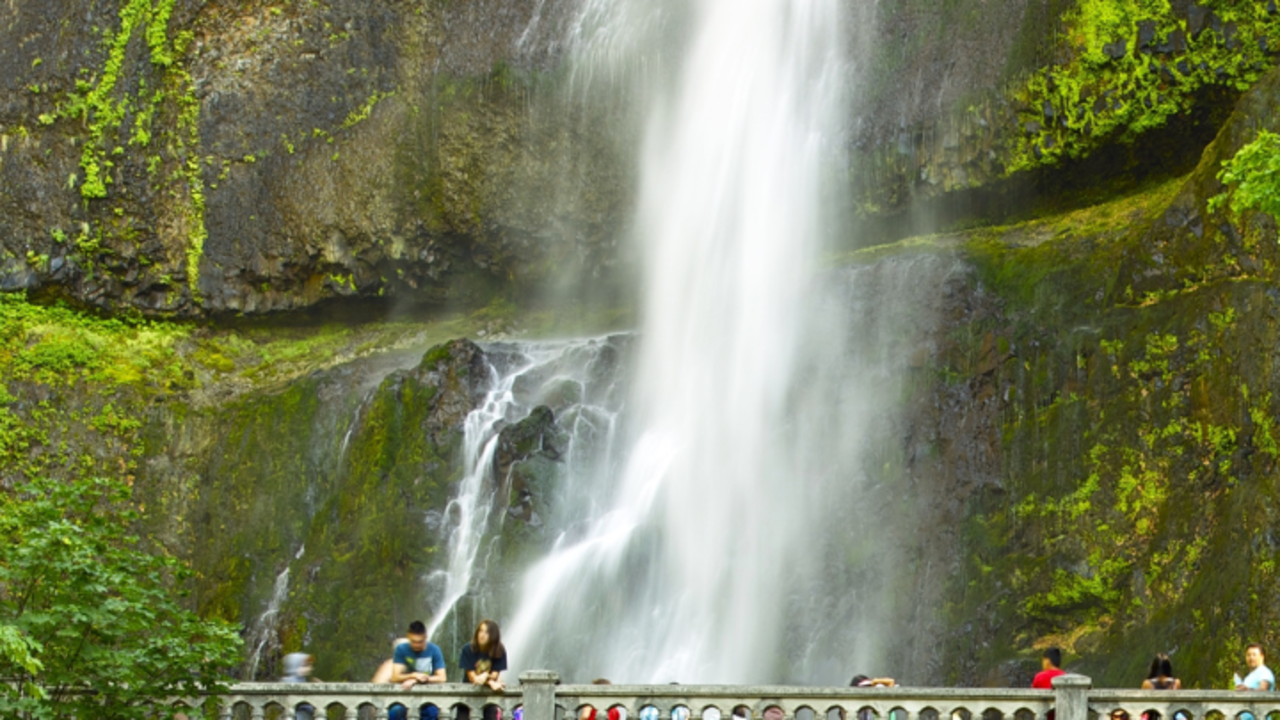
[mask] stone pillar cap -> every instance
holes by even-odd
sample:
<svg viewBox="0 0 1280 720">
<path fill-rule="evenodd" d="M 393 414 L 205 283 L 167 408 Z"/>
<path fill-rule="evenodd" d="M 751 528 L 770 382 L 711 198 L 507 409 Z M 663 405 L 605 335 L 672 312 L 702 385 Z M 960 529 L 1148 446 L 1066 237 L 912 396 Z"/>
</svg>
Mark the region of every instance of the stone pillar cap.
<svg viewBox="0 0 1280 720">
<path fill-rule="evenodd" d="M 1079 674 L 1069 673 L 1053 678 L 1051 682 L 1055 689 L 1060 687 L 1067 688 L 1092 688 L 1092 681 L 1090 677 Z"/>
</svg>

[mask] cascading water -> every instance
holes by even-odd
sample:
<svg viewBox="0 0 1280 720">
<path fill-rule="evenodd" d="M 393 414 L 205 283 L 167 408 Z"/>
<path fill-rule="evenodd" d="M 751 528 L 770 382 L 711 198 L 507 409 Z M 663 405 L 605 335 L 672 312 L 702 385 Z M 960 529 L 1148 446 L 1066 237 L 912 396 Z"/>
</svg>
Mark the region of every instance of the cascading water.
<svg viewBox="0 0 1280 720">
<path fill-rule="evenodd" d="M 603 675 L 623 681 L 768 681 L 791 676 L 784 646 L 796 592 L 816 569 L 808 560 L 816 529 L 832 519 L 822 477 L 812 477 L 795 435 L 796 369 L 814 324 L 816 262 L 827 238 L 823 210 L 824 181 L 838 165 L 836 130 L 844 80 L 836 0 L 701 0 L 692 7 L 693 32 L 675 86 L 655 96 L 641 162 L 641 192 L 637 229 L 644 259 L 644 309 L 637 383 L 633 389 L 635 434 L 621 477 L 602 480 L 615 488 L 612 506 L 579 539 L 566 534 L 552 552 L 529 571 L 507 638 L 519 666 L 553 666 L 578 679 Z M 622 16 L 652 5 L 646 0 L 610 4 Z M 586 11 L 597 14 L 604 2 L 591 0 Z"/>
<path fill-rule="evenodd" d="M 277 625 L 281 609 L 288 595 L 290 568 L 287 564 L 276 577 L 267 607 L 257 620 L 250 634 L 249 645 L 254 649 L 245 666 L 248 678 L 256 678 L 265 651 L 270 647 L 278 646 L 279 642 Z M 301 559 L 305 551 L 305 546 L 301 546 L 292 559 L 296 560 Z"/>
<path fill-rule="evenodd" d="M 462 453 L 464 476 L 453 499 L 444 512 L 448 554 L 447 565 L 428 578 L 428 586 L 434 589 L 429 603 L 435 610 L 428 629 L 432 636 L 456 608 L 487 564 L 482 552 L 498 522 L 492 517 L 495 506 L 510 504 L 496 502 L 496 494 L 509 487 L 510 477 L 501 477 L 496 459 L 505 428 L 528 417 L 537 406 L 554 411 L 556 430 L 567 447 L 555 449 L 565 465 L 558 471 L 560 492 L 590 499 L 590 491 L 575 485 L 583 479 L 601 476 L 600 462 L 608 462 L 620 407 L 620 377 L 614 372 L 598 370 L 616 353 L 618 338 L 489 345 L 485 357 L 489 388 L 479 406 L 466 417 Z M 470 628 L 455 628 L 454 634 L 466 642 Z"/>
</svg>

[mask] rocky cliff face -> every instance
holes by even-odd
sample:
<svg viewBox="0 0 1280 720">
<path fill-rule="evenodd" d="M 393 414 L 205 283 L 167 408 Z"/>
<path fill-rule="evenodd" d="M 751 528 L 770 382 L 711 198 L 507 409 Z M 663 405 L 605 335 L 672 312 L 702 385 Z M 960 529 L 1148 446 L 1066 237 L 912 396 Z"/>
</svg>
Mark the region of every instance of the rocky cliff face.
<svg viewBox="0 0 1280 720">
<path fill-rule="evenodd" d="M 601 277 L 626 256 L 618 249 L 629 219 L 636 112 L 626 100 L 590 98 L 572 90 L 565 58 L 577 5 L 573 0 L 409 2 L 220 3 L 201 0 L 98 0 L 86 3 L 13 2 L 0 11 L 0 285 L 115 311 L 129 310 L 155 316 L 220 316 L 296 310 L 342 297 L 405 304 L 483 303 L 497 291 L 533 291 L 560 277 Z M 1001 0 L 978 7 L 918 2 L 879 4 L 873 17 L 850 11 L 846 36 L 868 56 L 854 58 L 860 79 L 847 125 L 855 157 L 849 212 L 869 221 L 891 216 L 893 226 L 868 224 L 862 232 L 878 237 L 902 232 L 901 212 L 918 205 L 933 218 L 932 198 L 998 183 L 1017 162 L 1027 103 L 1006 93 L 1061 52 L 1054 39 L 1066 4 L 1036 0 Z"/>
<path fill-rule="evenodd" d="M 192 561 L 199 609 L 241 622 L 261 674 L 280 647 L 316 649 L 324 678 L 362 679 L 416 607 L 424 572 L 439 565 L 440 540 L 422 520 L 440 516 L 457 478 L 461 420 L 476 402 L 478 349 L 462 340 L 422 354 L 439 340 L 507 329 L 503 306 L 439 325 L 218 327 L 139 319 L 286 313 L 341 298 L 385 303 L 467 303 L 542 285 L 557 274 L 608 274 L 629 212 L 628 122 L 619 104 L 582 104 L 563 90 L 568 3 L 462 2 L 13 2 L 0 7 L 0 284 L 0 318 L 0 482 L 8 486 L 38 475 L 123 472 L 135 485 L 153 540 Z M 1068 121 L 1087 98 L 1068 73 L 1040 87 L 1054 102 L 986 95 L 954 120 L 972 92 L 1073 60 L 1043 39 L 1062 25 L 1058 4 L 1008 0 L 975 5 L 902 2 L 882 7 L 872 30 L 883 39 L 872 62 L 908 87 L 870 79 L 868 111 L 851 121 L 850 138 L 872 174 L 859 199 L 873 216 L 977 184 L 1016 199 L 1000 181 L 1007 158 L 1066 145 L 1124 149 L 1121 166 L 1157 165 L 1150 182 L 1067 215 L 862 251 L 850 261 L 859 267 L 928 256 L 946 262 L 921 264 L 940 324 L 904 327 L 916 341 L 897 361 L 907 391 L 886 421 L 869 506 L 900 553 L 895 591 L 920 600 L 891 607 L 889 628 L 922 641 L 897 647 L 885 662 L 913 682 L 1021 683 L 1035 645 L 1063 644 L 1072 667 L 1127 686 L 1153 651 L 1172 651 L 1182 677 L 1205 686 L 1221 684 L 1245 641 L 1275 642 L 1276 395 L 1276 225 L 1273 217 L 1208 211 L 1221 162 L 1280 116 L 1280 78 L 1271 73 L 1233 106 L 1238 87 L 1185 95 L 1191 124 L 1161 137 L 1107 146 L 1130 129 L 1128 119 L 1096 146 Z M 513 557 L 539 548 L 538 520 L 553 510 L 551 471 L 564 457 L 550 399 L 502 430 L 498 451 L 508 525 L 501 552 Z M 1241 41 L 1241 22 L 1176 2 L 1104 68 L 1122 81 L 1136 72 L 1218 75 L 1208 56 Z M 1218 133 L 1188 176 L 1167 180 L 1186 163 L 1161 149 Z M 120 313 L 114 320 L 48 303 L 58 297 Z M 1261 35 L 1245 70 L 1260 74 L 1270 52 Z M 1037 176 L 1040 190 L 1061 188 L 1050 169 Z"/>
<path fill-rule="evenodd" d="M 0 239 L 5 289 L 41 291 L 109 309 L 176 315 L 296 309 L 335 297 L 395 297 L 411 302 L 487 300 L 495 286 L 546 277 L 554 266 L 599 267 L 620 225 L 627 185 L 607 132 L 609 117 L 561 102 L 540 69 L 555 66 L 558 3 L 216 3 L 157 0 L 114 3 L 12 3 L 0 11 L 4 104 L 0 111 Z"/>
<path fill-rule="evenodd" d="M 1068 649 L 1070 665 L 1104 684 L 1133 685 L 1154 652 L 1170 652 L 1180 675 L 1201 687 L 1219 687 L 1236 666 L 1248 641 L 1274 644 L 1274 596 L 1275 428 L 1276 264 L 1276 226 L 1272 217 L 1209 211 L 1207 200 L 1224 190 L 1216 177 L 1222 162 L 1274 121 L 1280 76 L 1273 72 L 1244 98 L 1193 174 L 1114 202 L 1057 219 L 937 240 L 943 248 L 956 241 L 973 268 L 931 365 L 941 381 L 925 388 L 906 406 L 911 437 L 925 437 L 928 450 L 907 466 L 939 483 L 927 492 L 936 515 L 920 556 L 947 565 L 946 580 L 931 586 L 942 608 L 937 627 L 949 636 L 937 676 L 964 683 L 1025 682 L 1033 648 L 1053 643 Z M 917 567 L 920 592 L 929 593 L 928 575 Z"/>
</svg>

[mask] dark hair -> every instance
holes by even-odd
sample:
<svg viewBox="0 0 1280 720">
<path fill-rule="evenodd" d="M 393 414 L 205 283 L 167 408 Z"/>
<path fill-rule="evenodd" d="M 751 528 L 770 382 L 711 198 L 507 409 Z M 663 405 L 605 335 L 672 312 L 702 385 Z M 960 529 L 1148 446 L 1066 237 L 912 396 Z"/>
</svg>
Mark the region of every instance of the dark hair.
<svg viewBox="0 0 1280 720">
<path fill-rule="evenodd" d="M 427 631 L 424 623 L 418 619 L 410 623 L 408 629 L 408 634 L 416 634 L 425 635 Z"/>
<path fill-rule="evenodd" d="M 859 687 L 864 682 L 868 681 L 870 679 L 867 675 L 859 674 L 853 677 L 850 682 L 850 687 Z"/>
<path fill-rule="evenodd" d="M 1057 647 L 1050 647 L 1043 652 L 1043 657 L 1049 660 L 1053 667 L 1060 669 L 1062 664 L 1062 655 L 1061 650 Z"/>
<path fill-rule="evenodd" d="M 1256 648 L 1259 652 L 1265 658 L 1266 654 L 1264 649 L 1262 645 L 1258 643 L 1252 643 L 1246 646 L 1246 652 L 1251 649 L 1255 649 Z"/>
<path fill-rule="evenodd" d="M 605 678 L 598 678 L 592 681 L 592 685 L 611 685 L 611 681 Z"/>
<path fill-rule="evenodd" d="M 481 645 L 478 640 L 480 628 L 487 630 L 489 642 L 483 649 L 484 654 L 493 659 L 505 657 L 505 649 L 501 642 L 499 627 L 496 622 L 487 619 L 481 621 L 477 626 L 472 639 L 472 650 L 478 653 L 482 651 Z"/>
<path fill-rule="evenodd" d="M 1171 661 L 1167 654 L 1163 653 L 1158 653 L 1153 659 L 1149 670 L 1148 679 L 1154 679 L 1162 677 L 1171 678 L 1175 677 L 1173 673 Z"/>
</svg>

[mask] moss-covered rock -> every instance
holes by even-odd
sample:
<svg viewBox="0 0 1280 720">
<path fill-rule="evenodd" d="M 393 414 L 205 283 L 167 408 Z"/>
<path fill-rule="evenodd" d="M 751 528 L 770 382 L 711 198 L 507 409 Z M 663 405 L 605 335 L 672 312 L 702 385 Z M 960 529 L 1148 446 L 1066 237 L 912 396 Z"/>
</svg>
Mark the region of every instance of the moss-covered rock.
<svg viewBox="0 0 1280 720">
<path fill-rule="evenodd" d="M 276 311 L 307 307 L 327 299 L 357 296 L 427 303 L 485 304 L 498 288 L 526 287 L 569 263 L 597 270 L 620 222 L 627 190 L 605 116 L 585 108 L 566 113 L 547 53 L 517 53 L 518 38 L 551 45 L 564 2 L 533 5 L 492 2 L 480 7 L 395 2 L 211 5 L 168 0 L 122 0 L 81 7 L 65 4 L 12 6 L 0 12 L 0 64 L 5 80 L 0 126 L 0 288 L 38 290 L 104 309 L 185 316 Z"/>
<path fill-rule="evenodd" d="M 1107 685 L 1135 685 L 1154 652 L 1172 652 L 1179 675 L 1192 687 L 1219 687 L 1235 668 L 1247 641 L 1275 644 L 1275 546 L 1277 377 L 1272 361 L 1280 334 L 1280 296 L 1275 290 L 1276 229 L 1271 218 L 1208 212 L 1208 200 L 1223 189 L 1216 176 L 1222 161 L 1274 120 L 1278 77 L 1272 74 L 1244 98 L 1195 173 L 1096 208 L 1046 220 L 905 244 L 900 252 L 959 252 L 970 265 L 966 291 L 956 294 L 930 366 L 938 381 L 915 385 L 903 408 L 912 437 L 957 438 L 970 451 L 947 468 L 948 443 L 934 443 L 936 455 L 903 446 L 909 477 L 930 476 L 936 484 L 915 520 L 946 530 L 900 541 L 954 571 L 944 584 L 918 578 L 914 587 L 946 608 L 937 627 L 949 635 L 939 673 L 956 683 L 1026 682 L 1038 648 L 1052 643 L 1067 648 L 1070 666 Z"/>
</svg>

